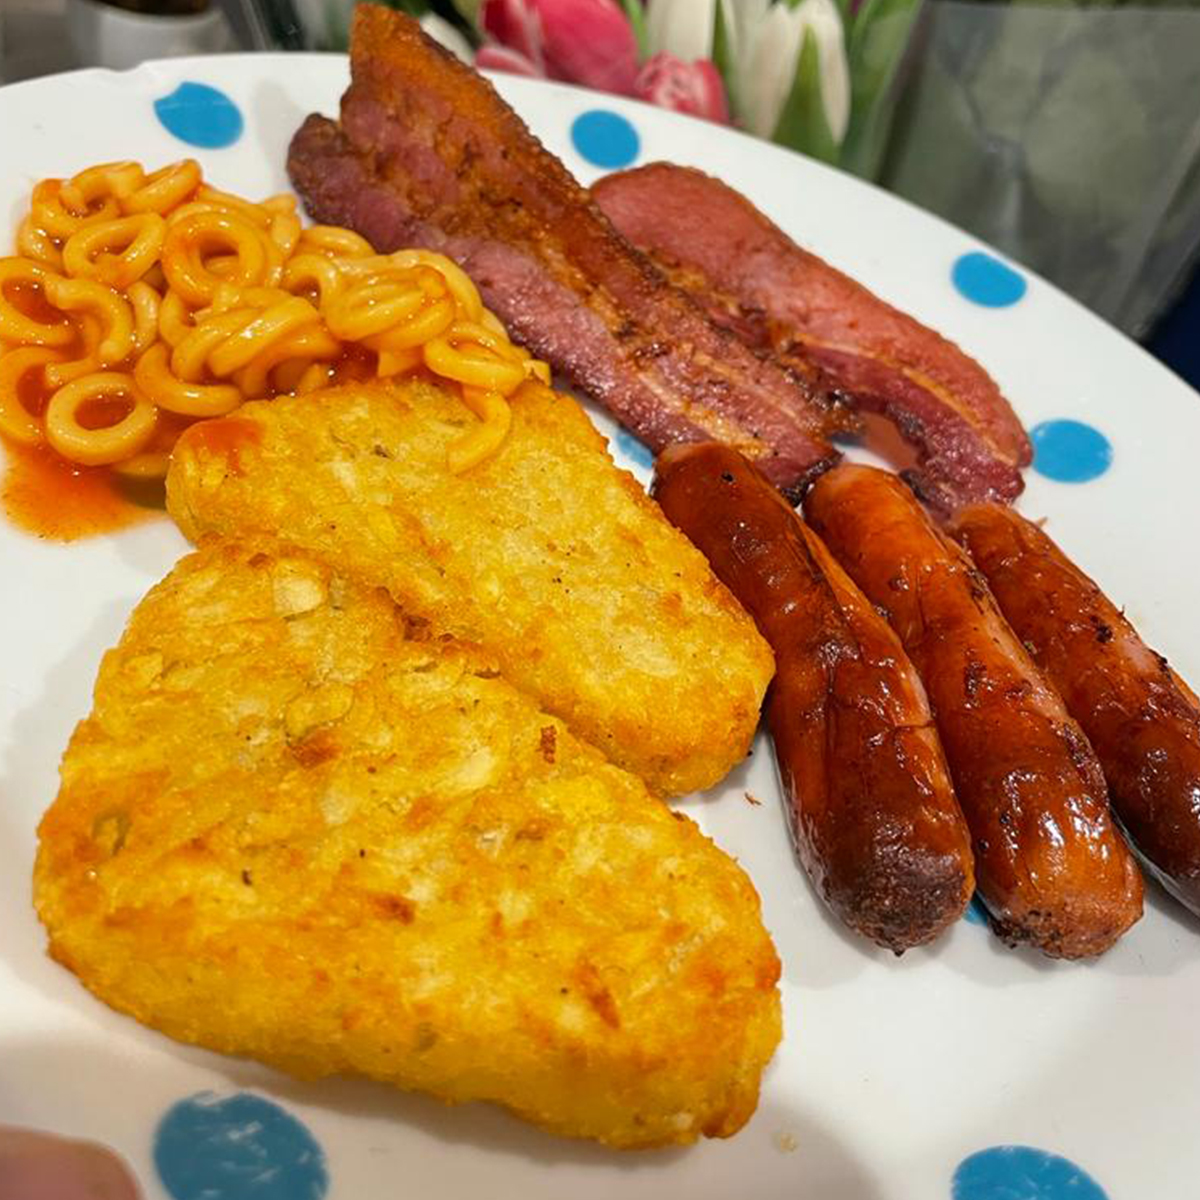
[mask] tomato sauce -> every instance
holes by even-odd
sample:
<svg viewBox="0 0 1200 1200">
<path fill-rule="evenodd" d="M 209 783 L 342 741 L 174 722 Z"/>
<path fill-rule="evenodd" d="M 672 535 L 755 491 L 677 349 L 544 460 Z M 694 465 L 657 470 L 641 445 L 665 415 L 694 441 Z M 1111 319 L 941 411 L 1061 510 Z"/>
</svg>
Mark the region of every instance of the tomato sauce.
<svg viewBox="0 0 1200 1200">
<path fill-rule="evenodd" d="M 48 446 L 29 447 L 0 436 L 0 464 L 7 463 L 0 487 L 0 501 L 7 519 L 22 529 L 44 539 L 68 542 L 130 527 L 165 514 L 164 481 L 160 478 L 136 478 L 113 467 L 86 467 L 65 460 Z M 256 425 L 236 415 L 200 421 L 159 409 L 155 433 L 145 450 L 150 453 L 168 454 L 183 431 L 195 423 L 199 427 L 193 436 L 208 453 L 224 457 L 232 474 L 243 473 L 241 453 L 257 444 L 261 437 Z M 331 365 L 329 386 L 374 379 L 376 358 L 374 352 L 349 343 Z M 100 428 L 116 421 L 128 411 L 129 398 L 118 394 L 88 402 L 77 416 L 85 428 Z M 4 292 L 26 315 L 46 322 L 61 315 L 46 302 L 40 288 L 9 285 Z M 32 370 L 24 373 L 18 386 L 20 403 L 33 415 L 41 417 L 50 398 L 40 371 Z M 68 358 L 84 352 L 79 342 L 61 349 Z M 130 370 L 133 364 L 117 364 L 108 370 Z"/>
<path fill-rule="evenodd" d="M 43 324 L 52 325 L 67 325 L 69 321 L 62 311 L 54 307 L 46 297 L 40 285 L 17 282 L 10 282 L 5 285 L 3 291 L 5 297 L 20 312 L 29 318 Z"/>
<path fill-rule="evenodd" d="M 107 467 L 84 467 L 67 461 L 49 448 L 17 445 L 6 439 L 3 444 L 7 465 L 0 492 L 6 517 L 21 529 L 45 539 L 66 542 L 130 527 L 165 513 L 162 482 L 126 480 Z"/>
<path fill-rule="evenodd" d="M 0 493 L 4 514 L 16 526 L 43 539 L 66 542 L 123 529 L 163 515 L 165 511 L 163 480 L 126 477 L 110 467 L 89 467 L 69 462 L 47 446 L 26 446 L 1 437 L 5 467 Z M 121 417 L 128 406 L 127 398 L 102 398 L 85 407 L 80 424 L 97 428 Z M 22 405 L 35 416 L 43 414 L 48 397 L 39 371 L 28 371 L 20 380 L 18 396 Z M 160 411 L 157 430 L 147 449 L 167 451 L 190 421 Z"/>
</svg>

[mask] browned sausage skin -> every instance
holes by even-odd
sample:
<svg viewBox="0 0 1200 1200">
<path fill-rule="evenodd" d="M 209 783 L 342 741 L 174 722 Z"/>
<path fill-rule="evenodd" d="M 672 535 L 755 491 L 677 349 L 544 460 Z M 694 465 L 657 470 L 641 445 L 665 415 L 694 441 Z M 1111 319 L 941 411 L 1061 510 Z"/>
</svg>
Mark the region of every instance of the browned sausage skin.
<svg viewBox="0 0 1200 1200">
<path fill-rule="evenodd" d="M 931 701 L 959 799 L 973 835 L 977 884 L 999 934 L 1012 944 L 1028 943 L 1055 957 L 1074 958 L 1102 953 L 1142 915 L 1142 879 L 1130 852 L 1109 817 L 1104 777 L 1087 739 L 1004 620 L 984 580 L 962 550 L 937 530 L 903 482 L 889 473 L 862 466 L 844 466 L 821 477 L 806 499 L 806 515 L 854 580 L 887 615 L 923 679 Z"/>
<path fill-rule="evenodd" d="M 1200 715 L 1190 690 L 1172 673 L 1165 660 L 1144 644 L 1133 627 L 1092 581 L 1039 528 L 1010 510 L 982 504 L 964 509 L 949 527 L 984 573 L 1005 616 L 1057 690 L 1094 747 L 1105 774 L 1114 812 L 1150 870 L 1187 908 L 1200 915 Z"/>
<path fill-rule="evenodd" d="M 821 896 L 848 926 L 897 953 L 930 940 L 960 916 L 974 889 L 970 837 L 954 794 L 922 685 L 895 635 L 773 486 L 736 450 L 714 443 L 672 447 L 659 458 L 654 492 L 665 513 L 708 557 L 716 573 L 754 617 L 776 654 L 777 673 L 768 698 L 767 712 L 797 854 Z"/>
</svg>

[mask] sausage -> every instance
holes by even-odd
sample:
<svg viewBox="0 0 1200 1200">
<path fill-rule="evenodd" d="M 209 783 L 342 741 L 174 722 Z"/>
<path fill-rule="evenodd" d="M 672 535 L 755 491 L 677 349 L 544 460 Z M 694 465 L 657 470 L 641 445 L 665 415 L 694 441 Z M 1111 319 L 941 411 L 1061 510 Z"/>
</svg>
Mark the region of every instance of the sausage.
<svg viewBox="0 0 1200 1200">
<path fill-rule="evenodd" d="M 895 635 L 776 489 L 737 450 L 715 443 L 671 447 L 658 460 L 654 493 L 668 518 L 703 551 L 717 575 L 749 611 L 776 654 L 777 670 L 767 701 L 767 713 L 796 853 L 821 897 L 846 925 L 896 953 L 931 940 L 961 915 L 973 892 L 974 880 L 969 831 L 956 800 L 923 687 Z"/>
<path fill-rule="evenodd" d="M 1200 915 L 1200 710 L 1190 689 L 1172 672 L 1166 660 L 1145 645 L 1132 625 L 1104 594 L 1038 527 L 1010 510 L 982 504 L 962 510 L 949 528 L 984 574 L 1006 618 L 1059 693 L 1095 749 L 1104 772 L 1114 813 L 1148 870 L 1190 910 Z"/>
<path fill-rule="evenodd" d="M 1142 915 L 1142 879 L 1132 855 L 1111 819 L 1101 767 L 1084 734 L 1005 621 L 982 576 L 963 551 L 936 528 L 905 485 L 888 472 L 858 465 L 838 467 L 820 478 L 806 499 L 806 516 L 854 580 L 890 620 L 926 685 L 960 803 L 972 832 L 977 885 L 998 934 L 1011 944 L 1028 943 L 1054 957 L 1075 958 L 1102 953 Z"/>
</svg>

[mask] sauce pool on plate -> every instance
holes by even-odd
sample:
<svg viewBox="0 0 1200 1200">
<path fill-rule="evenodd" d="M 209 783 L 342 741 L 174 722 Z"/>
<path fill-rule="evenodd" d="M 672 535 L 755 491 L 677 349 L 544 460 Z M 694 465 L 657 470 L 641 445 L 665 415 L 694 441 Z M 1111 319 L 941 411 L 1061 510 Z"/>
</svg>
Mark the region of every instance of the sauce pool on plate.
<svg viewBox="0 0 1200 1200">
<path fill-rule="evenodd" d="M 122 475 L 109 466 L 85 466 L 65 459 L 46 444 L 28 445 L 0 436 L 0 459 L 4 465 L 0 491 L 5 517 L 16 526 L 43 539 L 66 542 L 123 529 L 160 515 L 164 510 L 162 481 Z M 4 295 L 24 315 L 48 324 L 61 320 L 62 314 L 47 302 L 40 288 L 8 285 Z M 50 395 L 40 370 L 25 370 L 18 381 L 16 403 L 40 419 Z M 99 428 L 120 418 L 123 405 L 119 398 L 102 398 L 81 413 L 81 423 Z M 154 442 L 170 447 L 186 420 L 156 431 Z M 63 349 L 67 356 L 85 353 L 78 339 Z"/>
<path fill-rule="evenodd" d="M 6 518 L 20 528 L 43 539 L 66 542 L 126 528 L 164 514 L 162 482 L 125 479 L 108 467 L 87 467 L 69 462 L 47 448 L 18 445 L 6 439 L 2 442 L 6 465 L 0 491 Z"/>
</svg>

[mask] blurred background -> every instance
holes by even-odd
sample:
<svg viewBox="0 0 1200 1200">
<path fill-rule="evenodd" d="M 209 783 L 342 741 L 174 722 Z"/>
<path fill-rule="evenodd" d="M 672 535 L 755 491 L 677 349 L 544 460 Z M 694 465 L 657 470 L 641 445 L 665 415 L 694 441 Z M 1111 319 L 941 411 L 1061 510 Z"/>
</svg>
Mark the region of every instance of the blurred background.
<svg viewBox="0 0 1200 1200">
<path fill-rule="evenodd" d="M 1200 0 L 1136 3 L 1086 0 L 451 0 L 391 0 L 462 57 L 487 68 L 564 80 L 636 97 L 714 121 L 732 124 L 870 179 L 965 228 L 1054 282 L 1149 349 L 1197 388 L 1200 381 Z M 344 49 L 353 0 L 0 0 L 0 83 L 84 66 L 129 67 L 150 58 L 240 50 Z"/>
</svg>

